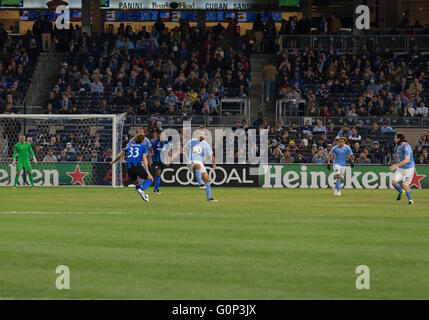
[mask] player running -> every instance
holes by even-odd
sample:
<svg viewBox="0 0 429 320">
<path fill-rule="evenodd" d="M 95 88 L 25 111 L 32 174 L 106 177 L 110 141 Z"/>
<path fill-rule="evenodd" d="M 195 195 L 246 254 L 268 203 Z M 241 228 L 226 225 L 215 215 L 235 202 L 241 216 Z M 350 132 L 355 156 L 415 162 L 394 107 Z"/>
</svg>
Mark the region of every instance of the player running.
<svg viewBox="0 0 429 320">
<path fill-rule="evenodd" d="M 144 137 L 143 143 L 146 147 L 148 152 L 147 156 L 149 168 L 151 165 L 151 163 L 150 162 L 152 149 L 151 148 L 152 146 L 150 140 L 145 136 L 144 129 L 139 129 L 137 133 L 138 134 L 142 134 Z M 128 142 L 127 147 L 132 143 L 135 143 L 135 137 L 134 137 Z M 144 179 L 140 179 L 140 184 L 143 185 L 144 183 Z M 134 184 L 130 184 L 129 187 L 135 187 L 135 185 Z"/>
<path fill-rule="evenodd" d="M 189 170 L 194 172 L 201 190 L 205 188 L 206 192 L 207 201 L 218 201 L 213 199 L 211 195 L 211 188 L 210 179 L 207 172 L 206 168 L 203 162 L 204 156 L 206 153 L 211 157 L 213 165 L 213 169 L 216 169 L 215 158 L 212 150 L 208 143 L 204 141 L 205 137 L 205 133 L 204 130 L 199 130 L 199 140 L 193 139 L 189 140 L 184 147 L 188 155 L 190 160 L 187 161 L 187 166 Z"/>
<path fill-rule="evenodd" d="M 172 155 L 172 150 L 170 144 L 168 140 L 166 140 L 166 135 L 162 132 L 159 138 L 155 139 L 152 143 L 151 147 L 152 151 L 152 167 L 155 172 L 155 184 L 153 192 L 158 195 L 162 193 L 159 190 L 161 179 L 161 174 L 166 165 L 166 153 L 168 150 L 168 156 L 171 157 Z"/>
<path fill-rule="evenodd" d="M 14 184 L 12 188 L 16 188 L 16 186 L 19 180 L 20 174 L 24 168 L 28 176 L 31 184 L 34 188 L 34 184 L 32 172 L 32 168 L 29 156 L 30 154 L 33 158 L 34 163 L 37 163 L 37 160 L 33 151 L 31 144 L 28 142 L 26 142 L 26 138 L 24 135 L 20 137 L 20 141 L 14 147 L 13 161 L 13 165 L 16 165 L 16 172 Z M 18 160 L 17 165 L 16 163 L 17 158 Z"/>
<path fill-rule="evenodd" d="M 351 149 L 348 145 L 345 145 L 347 137 L 339 137 L 339 144 L 332 148 L 332 149 L 327 160 L 327 166 L 328 170 L 331 170 L 330 162 L 334 156 L 334 171 L 336 175 L 337 179 L 336 180 L 336 184 L 334 190 L 334 196 L 340 196 L 341 194 L 340 190 L 343 177 L 346 167 L 346 163 L 351 157 L 351 167 L 354 168 L 354 157 L 353 153 Z"/>
<path fill-rule="evenodd" d="M 408 202 L 409 205 L 413 205 L 414 203 L 409 185 L 412 180 L 413 174 L 414 176 L 415 164 L 413 154 L 411 146 L 407 143 L 404 135 L 400 133 L 395 135 L 394 139 L 395 145 L 396 143 L 395 152 L 399 158 L 399 163 L 390 166 L 390 170 L 392 171 L 396 170 L 393 177 L 392 184 L 398 192 L 397 201 L 401 200 L 402 196 L 406 194 L 409 201 Z M 400 184 L 402 180 L 402 189 Z"/>
<path fill-rule="evenodd" d="M 131 181 L 135 184 L 135 188 L 136 190 L 144 201 L 149 202 L 149 197 L 144 191 L 152 184 L 153 178 L 149 171 L 147 156 L 147 147 L 143 144 L 145 136 L 142 134 L 136 134 L 138 135 L 134 138 L 134 142 L 129 144 L 114 160 L 110 162 L 111 165 L 115 164 L 122 156 L 126 155 L 127 159 L 127 172 Z M 144 184 L 139 183 L 139 177 L 145 180 Z"/>
</svg>

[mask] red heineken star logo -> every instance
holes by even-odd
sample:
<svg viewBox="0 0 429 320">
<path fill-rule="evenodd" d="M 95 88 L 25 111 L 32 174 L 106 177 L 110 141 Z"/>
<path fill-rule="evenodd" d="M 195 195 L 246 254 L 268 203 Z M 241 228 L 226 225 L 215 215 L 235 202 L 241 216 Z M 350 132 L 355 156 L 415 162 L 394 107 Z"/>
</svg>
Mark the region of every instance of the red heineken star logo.
<svg viewBox="0 0 429 320">
<path fill-rule="evenodd" d="M 83 179 L 87 174 L 88 176 L 88 172 L 81 172 L 79 166 L 78 164 L 75 169 L 75 172 L 67 172 L 67 176 L 68 175 L 73 178 L 71 184 L 73 185 L 77 183 L 78 183 L 81 185 L 85 185 Z"/>
<path fill-rule="evenodd" d="M 424 178 L 426 176 L 424 175 L 418 175 L 416 171 L 416 169 L 414 169 L 414 172 L 412 180 L 410 184 L 409 183 L 409 187 L 412 187 L 414 185 L 420 189 L 421 189 L 421 187 L 420 180 Z"/>
</svg>

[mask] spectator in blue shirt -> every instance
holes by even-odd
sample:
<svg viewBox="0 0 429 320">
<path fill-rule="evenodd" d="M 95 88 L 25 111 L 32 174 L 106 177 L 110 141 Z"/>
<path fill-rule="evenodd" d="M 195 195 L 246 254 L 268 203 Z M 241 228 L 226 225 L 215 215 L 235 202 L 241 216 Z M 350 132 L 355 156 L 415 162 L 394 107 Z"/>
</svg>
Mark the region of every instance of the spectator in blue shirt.
<svg viewBox="0 0 429 320">
<path fill-rule="evenodd" d="M 307 135 L 312 133 L 313 129 L 313 128 L 310 124 L 309 120 L 307 120 L 306 119 L 305 124 L 302 128 L 301 126 L 301 132 L 302 130 L 303 134 Z"/>
<path fill-rule="evenodd" d="M 382 127 L 381 130 L 382 133 L 390 132 L 394 133 L 395 132 L 393 128 L 387 125 L 389 124 L 386 122 L 384 122 Z"/>
<path fill-rule="evenodd" d="M 295 73 L 294 77 L 291 81 L 292 86 L 293 85 L 298 84 L 299 88 L 301 91 L 304 90 L 304 82 L 302 78 L 301 78 L 299 73 Z"/>
<path fill-rule="evenodd" d="M 217 105 L 216 97 L 215 97 L 214 93 L 213 94 L 212 92 L 207 100 L 208 106 L 211 110 L 212 107 L 216 107 Z"/>
<path fill-rule="evenodd" d="M 370 91 L 368 90 L 373 89 L 375 94 L 376 93 L 379 91 L 379 88 L 377 84 L 375 84 L 375 81 L 372 77 L 370 80 L 370 83 L 367 87 L 367 91 Z"/>
<path fill-rule="evenodd" d="M 341 137 L 343 136 L 348 138 L 352 136 L 353 134 L 351 130 L 349 128 L 347 124 L 344 124 L 343 128 L 338 132 L 337 137 Z"/>
<path fill-rule="evenodd" d="M 169 104 L 167 103 L 171 101 L 175 106 L 178 101 L 178 99 L 173 90 L 170 90 L 169 93 L 169 95 L 165 97 L 164 102 L 164 104 Z"/>
</svg>

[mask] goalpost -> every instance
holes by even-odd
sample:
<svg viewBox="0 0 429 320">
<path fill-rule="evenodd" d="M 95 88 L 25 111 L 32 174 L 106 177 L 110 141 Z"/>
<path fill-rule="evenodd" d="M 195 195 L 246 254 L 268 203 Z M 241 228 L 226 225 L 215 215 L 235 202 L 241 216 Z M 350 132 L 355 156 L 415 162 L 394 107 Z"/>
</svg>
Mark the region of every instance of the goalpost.
<svg viewBox="0 0 429 320">
<path fill-rule="evenodd" d="M 24 135 L 31 144 L 38 161 L 36 165 L 32 160 L 34 182 L 36 186 L 101 185 L 117 187 L 122 185 L 122 173 L 120 161 L 113 166 L 108 163 L 120 153 L 122 146 L 122 139 L 125 117 L 125 113 L 118 115 L 103 115 L 91 114 L 85 115 L 5 114 L 0 114 L 0 186 L 11 186 L 17 169 L 12 165 L 14 146 L 19 140 L 19 136 Z M 20 185 L 25 184 L 26 177 L 22 174 Z"/>
</svg>

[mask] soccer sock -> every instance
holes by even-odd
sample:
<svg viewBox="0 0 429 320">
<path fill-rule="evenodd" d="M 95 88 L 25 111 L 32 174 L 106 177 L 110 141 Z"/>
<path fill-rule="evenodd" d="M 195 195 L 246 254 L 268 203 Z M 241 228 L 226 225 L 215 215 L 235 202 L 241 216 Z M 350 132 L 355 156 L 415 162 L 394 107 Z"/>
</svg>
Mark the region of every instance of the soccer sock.
<svg viewBox="0 0 429 320">
<path fill-rule="evenodd" d="M 206 190 L 205 188 L 206 192 L 207 200 L 211 198 L 211 184 L 206 184 L 205 187 L 206 185 Z"/>
<path fill-rule="evenodd" d="M 404 193 L 403 192 L 403 189 L 401 187 L 399 183 L 393 187 L 395 187 L 395 188 L 399 193 L 400 194 Z"/>
<path fill-rule="evenodd" d="M 160 180 L 161 182 L 160 176 L 156 176 L 155 179 L 155 183 L 154 190 L 158 190 L 160 185 Z"/>
<path fill-rule="evenodd" d="M 28 174 L 31 185 L 34 186 L 33 175 L 34 174 Z"/>
<path fill-rule="evenodd" d="M 195 173 L 195 175 L 199 185 L 202 185 L 203 183 L 201 176 L 201 172 L 200 170 L 196 170 Z"/>
<path fill-rule="evenodd" d="M 141 190 L 141 185 L 139 184 L 135 186 L 135 190 L 138 191 L 140 188 Z"/>
<path fill-rule="evenodd" d="M 139 180 L 141 187 L 144 183 L 145 179 L 141 179 Z"/>
<path fill-rule="evenodd" d="M 15 186 L 18 184 L 20 175 L 16 174 L 15 176 L 15 180 L 14 185 Z"/>
<path fill-rule="evenodd" d="M 412 199 L 411 189 L 410 188 L 407 192 L 406 190 L 406 194 L 409 200 L 413 200 Z"/>
<path fill-rule="evenodd" d="M 336 180 L 336 189 L 339 193 L 341 185 L 341 181 L 338 177 Z"/>
<path fill-rule="evenodd" d="M 146 179 L 144 183 L 141 187 L 141 190 L 145 191 L 148 187 L 152 184 L 153 180 L 147 179 L 147 181 Z"/>
</svg>

